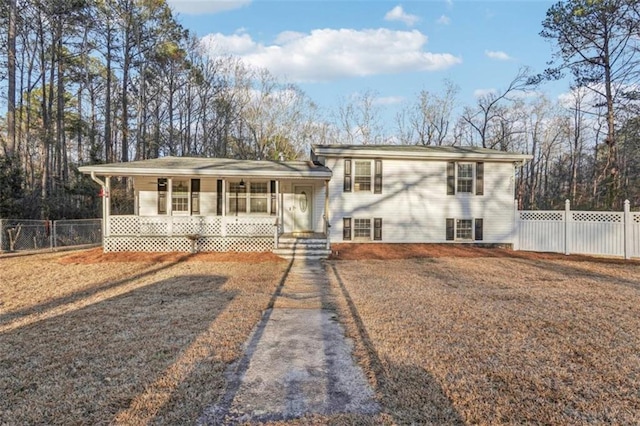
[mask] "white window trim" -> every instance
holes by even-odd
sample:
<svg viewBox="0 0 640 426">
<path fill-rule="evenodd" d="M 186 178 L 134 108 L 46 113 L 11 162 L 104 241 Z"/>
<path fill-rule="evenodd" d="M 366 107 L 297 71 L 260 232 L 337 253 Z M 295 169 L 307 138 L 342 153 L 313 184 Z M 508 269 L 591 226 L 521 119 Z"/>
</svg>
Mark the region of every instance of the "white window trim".
<svg viewBox="0 0 640 426">
<path fill-rule="evenodd" d="M 454 218 L 454 241 L 474 241 L 475 239 L 475 223 L 474 218 L 468 218 L 464 217 L 466 218 Z M 471 225 L 470 229 L 471 233 L 471 234 L 470 238 L 459 238 L 458 235 L 458 221 L 469 221 Z"/>
<path fill-rule="evenodd" d="M 169 192 L 168 197 L 168 203 L 171 205 L 167 207 L 171 209 L 171 216 L 191 216 L 191 183 L 190 179 L 178 178 L 172 177 L 168 179 Z M 186 181 L 186 189 L 187 207 L 186 211 L 177 211 L 173 209 L 173 203 L 174 197 L 173 186 L 175 181 Z"/>
<path fill-rule="evenodd" d="M 245 211 L 238 211 L 237 215 L 252 216 L 271 216 L 271 207 L 272 199 L 270 189 L 270 180 L 245 180 L 245 193 L 238 193 L 238 199 L 244 198 L 246 207 Z M 260 194 L 261 198 L 265 198 L 267 205 L 267 212 L 251 212 L 251 183 L 266 183 L 267 188 L 267 192 Z M 231 210 L 232 204 L 235 208 L 235 201 L 236 193 L 230 190 L 231 184 L 240 182 L 240 180 L 226 180 L 224 187 L 226 194 L 226 204 L 225 211 L 228 216 L 236 215 L 236 212 Z"/>
<path fill-rule="evenodd" d="M 373 160 L 361 159 L 353 158 L 353 164 L 351 167 L 353 172 L 351 180 L 351 192 L 357 192 L 372 193 L 373 191 L 375 176 L 375 164 Z M 365 190 L 363 189 L 356 189 L 356 178 L 358 175 L 356 172 L 357 168 L 356 163 L 369 163 L 369 189 Z"/>
<path fill-rule="evenodd" d="M 474 195 L 476 187 L 476 168 L 475 163 L 471 162 L 455 162 L 455 194 L 465 196 Z M 459 176 L 459 165 L 471 165 L 471 190 L 467 192 L 467 191 L 463 192 L 458 190 Z"/>
<path fill-rule="evenodd" d="M 375 160 L 369 159 L 361 159 L 353 158 L 352 161 L 352 180 L 351 178 L 352 193 L 373 193 L 375 185 Z M 356 190 L 356 163 L 364 163 L 369 161 L 370 171 L 369 175 L 370 181 L 369 190 Z"/>
<path fill-rule="evenodd" d="M 367 218 L 355 217 L 353 218 L 352 219 L 352 227 L 351 231 L 352 235 L 352 240 L 357 241 L 373 241 L 373 219 L 371 218 Z M 356 221 L 358 220 L 368 220 L 369 224 L 369 234 L 367 237 L 363 236 L 356 236 Z"/>
</svg>

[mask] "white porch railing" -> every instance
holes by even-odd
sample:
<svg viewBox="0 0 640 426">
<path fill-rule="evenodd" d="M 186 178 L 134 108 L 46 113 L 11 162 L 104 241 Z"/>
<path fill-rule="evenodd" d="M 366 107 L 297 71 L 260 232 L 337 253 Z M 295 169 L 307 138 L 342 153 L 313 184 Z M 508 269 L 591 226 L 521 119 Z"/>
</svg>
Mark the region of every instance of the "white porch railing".
<svg viewBox="0 0 640 426">
<path fill-rule="evenodd" d="M 564 211 L 516 211 L 516 224 L 517 228 L 516 239 L 514 246 L 515 250 L 554 252 L 569 254 L 573 253 L 618 256 L 629 258 L 640 257 L 640 212 L 630 212 L 629 201 L 625 201 L 623 212 L 572 211 L 567 200 Z"/>
<path fill-rule="evenodd" d="M 207 216 L 142 216 L 128 215 L 126 216 L 113 216 L 109 217 L 106 236 L 110 237 L 121 236 L 191 236 L 196 235 L 204 237 L 215 236 L 220 237 L 273 237 L 273 231 L 276 221 L 275 217 L 259 217 L 241 216 L 237 217 Z"/>
</svg>

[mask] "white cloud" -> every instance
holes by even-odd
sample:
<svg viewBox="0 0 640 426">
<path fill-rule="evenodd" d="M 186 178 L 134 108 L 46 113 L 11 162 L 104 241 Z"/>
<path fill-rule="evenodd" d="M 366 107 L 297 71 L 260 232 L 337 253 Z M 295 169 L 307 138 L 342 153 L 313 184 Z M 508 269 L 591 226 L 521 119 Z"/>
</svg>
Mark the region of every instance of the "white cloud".
<svg viewBox="0 0 640 426">
<path fill-rule="evenodd" d="M 507 61 L 512 59 L 508 54 L 502 51 L 495 51 L 485 50 L 485 56 L 492 59 L 503 61 Z"/>
<path fill-rule="evenodd" d="M 226 35 L 218 33 L 203 36 L 202 45 L 213 55 L 224 53 L 239 56 L 246 64 L 261 68 L 265 68 L 275 75 L 284 76 L 293 81 L 325 81 L 339 78 L 422 71 L 434 71 L 446 69 L 462 62 L 461 58 L 448 53 L 432 53 L 424 50 L 428 38 L 417 30 L 407 31 L 394 31 L 387 29 L 356 30 L 352 29 L 318 29 L 306 34 L 287 32 L 280 34 L 272 44 L 264 44 L 256 42 L 247 34 Z"/>
<path fill-rule="evenodd" d="M 167 0 L 167 2 L 173 11 L 184 14 L 192 15 L 213 14 L 236 9 L 249 5 L 252 0 Z"/>
<path fill-rule="evenodd" d="M 398 5 L 385 14 L 384 19 L 388 21 L 400 21 L 410 27 L 416 24 L 420 20 L 419 16 L 408 14 L 403 10 L 402 6 Z"/>
<path fill-rule="evenodd" d="M 292 31 L 285 31 L 279 34 L 274 42 L 276 44 L 285 44 L 290 42 L 294 42 L 296 40 L 304 37 L 306 35 L 303 33 Z"/>
<path fill-rule="evenodd" d="M 473 93 L 474 97 L 479 98 L 497 93 L 497 90 L 494 88 L 490 88 L 486 89 L 475 89 Z"/>
<path fill-rule="evenodd" d="M 436 23 L 442 25 L 448 25 L 451 23 L 451 19 L 447 16 L 446 15 L 442 15 L 437 19 Z"/>
<path fill-rule="evenodd" d="M 373 103 L 376 105 L 392 105 L 402 103 L 405 99 L 404 97 L 400 96 L 389 96 L 385 97 L 378 97 L 374 99 Z"/>
<path fill-rule="evenodd" d="M 243 33 L 235 33 L 237 34 L 219 37 L 214 37 L 207 39 L 207 35 L 203 40 L 208 39 L 205 44 L 206 50 L 220 50 L 226 53 L 232 53 L 238 55 L 242 55 L 246 53 L 250 53 L 259 48 L 258 44 L 254 42 L 249 34 Z"/>
</svg>

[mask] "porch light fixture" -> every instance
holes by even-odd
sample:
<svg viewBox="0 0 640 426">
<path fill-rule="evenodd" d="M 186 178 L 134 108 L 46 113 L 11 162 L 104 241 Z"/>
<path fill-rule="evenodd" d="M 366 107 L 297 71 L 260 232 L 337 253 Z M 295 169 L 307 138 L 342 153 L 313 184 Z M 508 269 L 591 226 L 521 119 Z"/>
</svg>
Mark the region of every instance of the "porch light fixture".
<svg viewBox="0 0 640 426">
<path fill-rule="evenodd" d="M 245 184 L 243 180 L 242 178 L 239 184 L 239 188 L 243 189 L 245 188 Z"/>
</svg>

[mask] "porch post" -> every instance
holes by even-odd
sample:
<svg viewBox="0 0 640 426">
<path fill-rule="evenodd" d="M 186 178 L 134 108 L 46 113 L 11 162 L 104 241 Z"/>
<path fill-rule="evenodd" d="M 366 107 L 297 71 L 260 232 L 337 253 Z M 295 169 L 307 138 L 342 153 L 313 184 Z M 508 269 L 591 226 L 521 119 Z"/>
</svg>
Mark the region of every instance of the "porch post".
<svg viewBox="0 0 640 426">
<path fill-rule="evenodd" d="M 226 237 L 226 213 L 227 207 L 226 202 L 227 204 L 226 191 L 226 179 L 222 177 L 222 209 L 221 230 L 221 236 Z"/>
<path fill-rule="evenodd" d="M 566 198 L 565 203 L 564 226 L 564 249 L 565 255 L 570 255 L 570 239 L 572 235 L 573 228 L 571 225 L 570 216 L 571 215 L 570 208 L 570 200 Z M 570 227 L 571 226 L 571 230 Z"/>
<path fill-rule="evenodd" d="M 173 231 L 173 227 L 172 194 L 172 184 L 173 178 L 168 176 L 168 189 L 167 193 L 168 193 L 167 220 L 168 218 L 167 225 L 167 235 L 172 237 Z"/>
<path fill-rule="evenodd" d="M 105 180 L 105 192 L 103 200 L 105 227 L 104 231 L 105 233 L 104 237 L 108 237 L 110 234 L 110 192 L 111 188 L 110 181 L 111 177 L 106 175 Z"/>
<path fill-rule="evenodd" d="M 275 249 L 278 249 L 279 229 L 280 223 L 279 219 L 280 213 L 280 190 L 279 192 L 280 181 L 276 179 L 275 184 L 276 195 L 275 193 L 276 213 L 275 231 L 274 240 L 274 245 Z"/>
<path fill-rule="evenodd" d="M 632 247 L 632 223 L 630 211 L 630 202 L 628 199 L 624 201 L 623 222 L 623 229 L 624 237 L 623 241 L 624 247 L 624 259 L 631 259 Z"/>
<path fill-rule="evenodd" d="M 284 233 L 284 193 L 280 192 L 280 188 L 278 183 L 279 198 L 279 201 L 278 201 L 280 209 L 278 212 L 280 222 Z"/>
<path fill-rule="evenodd" d="M 329 180 L 325 180 L 325 193 L 324 216 L 324 230 L 326 238 L 326 248 L 330 250 L 330 223 L 329 200 Z"/>
</svg>

